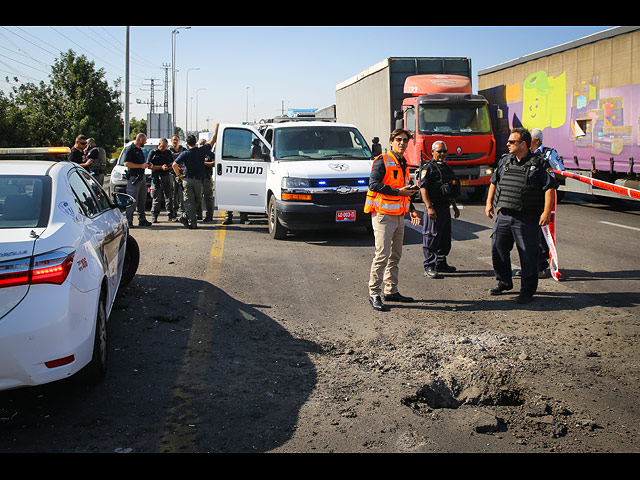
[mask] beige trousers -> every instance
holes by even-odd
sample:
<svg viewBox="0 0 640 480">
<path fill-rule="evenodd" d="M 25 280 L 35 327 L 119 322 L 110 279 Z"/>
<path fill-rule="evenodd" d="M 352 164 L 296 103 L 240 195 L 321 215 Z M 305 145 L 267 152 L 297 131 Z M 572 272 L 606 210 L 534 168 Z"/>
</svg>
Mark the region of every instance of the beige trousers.
<svg viewBox="0 0 640 480">
<path fill-rule="evenodd" d="M 401 215 L 380 214 L 375 212 L 371 215 L 375 241 L 375 254 L 371 267 L 369 283 L 369 290 L 370 296 L 381 295 L 384 282 L 384 294 L 388 295 L 393 294 L 398 292 L 398 276 L 399 264 L 402 252 L 403 240 L 404 236 L 405 216 Z"/>
</svg>

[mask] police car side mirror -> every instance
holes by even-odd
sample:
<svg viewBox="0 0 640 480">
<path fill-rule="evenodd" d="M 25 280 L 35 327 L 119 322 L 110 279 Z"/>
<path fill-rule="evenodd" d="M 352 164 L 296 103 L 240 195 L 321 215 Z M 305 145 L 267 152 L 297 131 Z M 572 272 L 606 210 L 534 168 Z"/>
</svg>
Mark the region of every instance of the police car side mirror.
<svg viewBox="0 0 640 480">
<path fill-rule="evenodd" d="M 134 198 L 126 193 L 122 193 L 114 192 L 112 195 L 114 206 L 120 209 L 125 209 L 129 206 L 134 204 L 135 202 Z"/>
</svg>

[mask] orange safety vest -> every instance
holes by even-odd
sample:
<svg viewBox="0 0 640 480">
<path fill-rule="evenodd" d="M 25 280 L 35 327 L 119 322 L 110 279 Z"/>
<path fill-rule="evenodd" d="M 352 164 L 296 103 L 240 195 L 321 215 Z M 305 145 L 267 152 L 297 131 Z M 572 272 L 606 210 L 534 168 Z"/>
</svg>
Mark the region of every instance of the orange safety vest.
<svg viewBox="0 0 640 480">
<path fill-rule="evenodd" d="M 388 195 L 375 192 L 368 190 L 364 208 L 364 212 L 367 213 L 374 211 L 378 213 L 396 215 L 403 215 L 409 211 L 410 201 L 410 197 L 397 195 Z M 386 169 L 382 183 L 393 188 L 401 188 L 409 184 L 411 178 L 407 167 L 404 172 L 394 153 L 392 151 L 382 155 Z"/>
</svg>

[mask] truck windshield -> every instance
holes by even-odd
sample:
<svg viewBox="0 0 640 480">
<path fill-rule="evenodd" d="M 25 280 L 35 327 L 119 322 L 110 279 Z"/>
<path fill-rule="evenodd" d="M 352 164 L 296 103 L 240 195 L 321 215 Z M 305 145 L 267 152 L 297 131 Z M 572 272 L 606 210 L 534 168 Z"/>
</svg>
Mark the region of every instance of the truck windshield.
<svg viewBox="0 0 640 480">
<path fill-rule="evenodd" d="M 424 105 L 419 105 L 419 116 L 418 129 L 421 134 L 435 134 L 433 133 L 464 135 L 473 134 L 491 134 L 491 125 L 487 106 L 453 105 L 440 106 Z"/>
<path fill-rule="evenodd" d="M 354 128 L 333 126 L 305 126 L 285 128 L 277 128 L 274 133 L 273 148 L 275 158 L 281 160 L 298 160 L 305 159 L 314 160 L 340 158 L 346 158 L 368 160 L 372 157 L 371 151 L 358 130 Z"/>
</svg>

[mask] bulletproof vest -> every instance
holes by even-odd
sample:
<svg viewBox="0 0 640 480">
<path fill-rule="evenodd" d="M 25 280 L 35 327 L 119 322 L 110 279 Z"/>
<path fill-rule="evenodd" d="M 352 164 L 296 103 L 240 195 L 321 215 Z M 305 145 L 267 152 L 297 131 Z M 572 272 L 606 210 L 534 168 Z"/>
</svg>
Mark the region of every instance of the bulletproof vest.
<svg viewBox="0 0 640 480">
<path fill-rule="evenodd" d="M 105 169 L 107 164 L 106 157 L 106 152 L 104 148 L 100 147 L 94 147 L 98 149 L 98 158 L 97 160 L 94 168 L 98 169 L 103 170 Z"/>
<path fill-rule="evenodd" d="M 532 167 L 542 168 L 539 156 L 533 156 L 528 161 L 521 165 L 518 165 L 514 162 L 508 162 L 503 165 L 499 181 L 496 187 L 496 197 L 495 210 L 505 208 L 523 212 L 540 213 L 544 210 L 544 192 L 540 184 L 532 184 L 528 183 L 529 173 Z"/>
<path fill-rule="evenodd" d="M 437 205 L 445 203 L 457 197 L 460 192 L 459 182 L 453 170 L 444 162 L 439 165 L 434 160 L 420 166 L 419 176 L 418 181 L 422 180 L 422 176 L 426 173 L 426 169 L 429 164 L 433 167 L 433 171 L 438 172 L 435 176 L 436 181 L 430 183 L 427 189 L 430 201 Z"/>
</svg>

